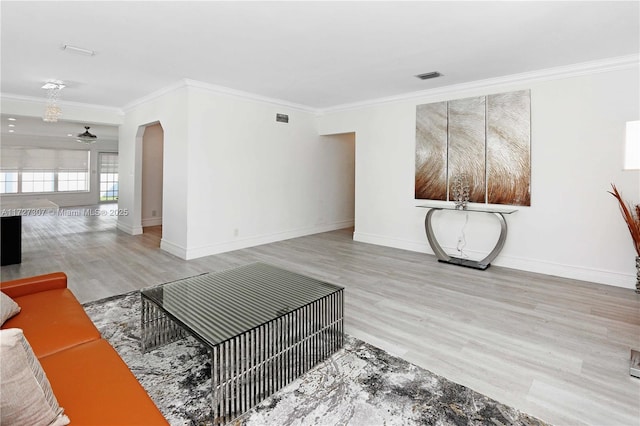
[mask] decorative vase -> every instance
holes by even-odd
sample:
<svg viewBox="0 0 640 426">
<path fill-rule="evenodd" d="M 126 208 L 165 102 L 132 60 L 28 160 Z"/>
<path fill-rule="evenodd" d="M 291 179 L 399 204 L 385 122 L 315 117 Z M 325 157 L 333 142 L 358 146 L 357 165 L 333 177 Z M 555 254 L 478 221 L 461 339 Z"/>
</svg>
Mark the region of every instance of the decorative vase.
<svg viewBox="0 0 640 426">
<path fill-rule="evenodd" d="M 636 280 L 636 288 L 635 292 L 640 294 L 640 256 L 636 256 L 636 273 L 637 271 Z"/>
<path fill-rule="evenodd" d="M 453 178 L 451 192 L 455 207 L 456 210 L 466 210 L 469 199 L 470 191 L 470 187 L 467 176 L 464 174 L 456 174 Z"/>
</svg>

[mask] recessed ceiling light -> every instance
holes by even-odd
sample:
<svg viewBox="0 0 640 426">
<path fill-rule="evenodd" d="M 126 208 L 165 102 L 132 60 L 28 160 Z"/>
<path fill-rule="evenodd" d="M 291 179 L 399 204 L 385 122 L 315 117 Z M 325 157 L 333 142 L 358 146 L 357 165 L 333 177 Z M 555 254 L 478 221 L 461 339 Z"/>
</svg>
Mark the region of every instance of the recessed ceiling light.
<svg viewBox="0 0 640 426">
<path fill-rule="evenodd" d="M 67 134 L 68 137 L 73 137 L 73 134 L 69 134 L 71 133 Z"/>
<path fill-rule="evenodd" d="M 8 127 L 15 127 L 15 125 L 13 124 L 9 124 Z"/>
<path fill-rule="evenodd" d="M 73 53 L 88 56 L 94 56 L 96 52 L 92 50 L 79 47 L 66 44 L 61 48 L 64 50 Z"/>
<path fill-rule="evenodd" d="M 13 133 L 15 131 L 13 130 L 9 130 L 9 133 Z"/>
<path fill-rule="evenodd" d="M 432 72 L 430 72 L 421 74 L 414 76 L 422 80 L 425 80 L 433 78 L 440 77 L 442 74 L 436 71 Z"/>
<path fill-rule="evenodd" d="M 16 121 L 16 118 L 11 117 L 7 119 L 10 121 Z"/>
</svg>

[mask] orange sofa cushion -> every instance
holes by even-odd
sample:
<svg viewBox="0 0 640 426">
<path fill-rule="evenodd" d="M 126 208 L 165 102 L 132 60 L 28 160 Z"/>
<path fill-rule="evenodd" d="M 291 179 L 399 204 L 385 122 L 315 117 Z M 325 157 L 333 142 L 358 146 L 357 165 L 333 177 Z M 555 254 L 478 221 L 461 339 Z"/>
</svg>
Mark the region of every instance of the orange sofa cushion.
<svg viewBox="0 0 640 426">
<path fill-rule="evenodd" d="M 0 284 L 0 288 L 5 294 L 14 299 L 29 294 L 55 289 L 62 289 L 67 287 L 67 277 L 65 273 L 61 272 L 56 272 L 30 277 L 22 278 L 14 280 L 1 282 Z"/>
<path fill-rule="evenodd" d="M 21 307 L 21 312 L 5 322 L 2 328 L 19 328 L 23 330 L 26 338 L 32 347 L 35 354 L 38 358 L 66 349 L 78 344 L 102 338 L 100 333 L 70 290 L 63 288 L 34 293 L 14 298 L 15 302 Z"/>
<path fill-rule="evenodd" d="M 101 339 L 79 345 L 61 352 L 58 352 L 40 359 L 41 364 L 49 379 L 59 403 L 64 409 L 73 425 L 167 425 L 167 422 L 143 388 L 114 349 L 105 340 Z"/>
</svg>

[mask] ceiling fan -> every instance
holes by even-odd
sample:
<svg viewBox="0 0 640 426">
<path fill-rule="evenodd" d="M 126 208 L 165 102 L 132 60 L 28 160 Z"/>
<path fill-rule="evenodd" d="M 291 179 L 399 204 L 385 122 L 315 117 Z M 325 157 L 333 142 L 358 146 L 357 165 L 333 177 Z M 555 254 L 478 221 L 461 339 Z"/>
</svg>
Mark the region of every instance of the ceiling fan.
<svg viewBox="0 0 640 426">
<path fill-rule="evenodd" d="M 76 141 L 83 143 L 87 143 L 87 144 L 96 142 L 97 138 L 97 136 L 89 132 L 90 126 L 85 126 L 85 132 L 78 134 L 77 137 Z"/>
</svg>

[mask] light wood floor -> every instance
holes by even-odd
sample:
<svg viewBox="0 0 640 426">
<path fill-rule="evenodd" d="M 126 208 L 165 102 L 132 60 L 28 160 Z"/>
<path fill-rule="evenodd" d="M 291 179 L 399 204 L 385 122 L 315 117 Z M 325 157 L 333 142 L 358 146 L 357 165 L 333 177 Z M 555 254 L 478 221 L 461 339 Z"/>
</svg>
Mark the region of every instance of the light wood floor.
<svg viewBox="0 0 640 426">
<path fill-rule="evenodd" d="M 640 425 L 640 379 L 630 377 L 628 371 L 630 347 L 640 349 L 640 297 L 631 290 L 495 267 L 479 271 L 438 263 L 433 256 L 355 242 L 349 229 L 298 238 L 190 261 L 183 261 L 158 249 L 161 227 L 151 228 L 142 235 L 131 236 L 115 229 L 116 218 L 108 216 L 25 217 L 23 224 L 23 264 L 1 267 L 2 280 L 62 270 L 68 274 L 70 287 L 83 303 L 207 271 L 215 271 L 255 261 L 263 261 L 314 277 L 345 286 L 346 332 L 463 385 L 557 425 Z"/>
</svg>

